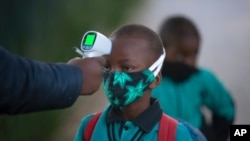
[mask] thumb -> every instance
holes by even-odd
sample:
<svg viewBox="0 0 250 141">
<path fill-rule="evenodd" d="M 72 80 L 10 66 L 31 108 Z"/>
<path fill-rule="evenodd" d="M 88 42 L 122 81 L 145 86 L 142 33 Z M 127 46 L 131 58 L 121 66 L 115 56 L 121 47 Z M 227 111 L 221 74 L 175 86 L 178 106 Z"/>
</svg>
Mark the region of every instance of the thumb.
<svg viewBox="0 0 250 141">
<path fill-rule="evenodd" d="M 75 57 L 71 59 L 67 62 L 69 64 L 76 60 L 78 60 L 83 59 L 79 57 Z"/>
</svg>

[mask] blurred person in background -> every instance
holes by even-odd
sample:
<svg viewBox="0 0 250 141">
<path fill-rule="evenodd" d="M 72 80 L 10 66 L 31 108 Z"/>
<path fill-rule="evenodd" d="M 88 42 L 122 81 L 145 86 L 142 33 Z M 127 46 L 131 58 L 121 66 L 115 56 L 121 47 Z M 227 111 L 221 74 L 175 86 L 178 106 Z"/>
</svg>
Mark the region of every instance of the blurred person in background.
<svg viewBox="0 0 250 141">
<path fill-rule="evenodd" d="M 209 70 L 198 67 L 197 60 L 200 47 L 201 38 L 199 33 L 193 22 L 184 16 L 174 16 L 166 19 L 160 28 L 159 33 L 167 53 L 163 67 L 162 74 L 162 83 L 152 91 L 152 96 L 158 99 L 164 112 L 174 117 L 188 122 L 202 131 L 206 136 L 209 141 L 223 141 L 227 140 L 229 133 L 229 125 L 233 123 L 235 116 L 235 106 L 232 98 L 230 94 L 218 78 Z M 202 107 L 208 108 L 212 114 L 212 122 L 209 124 L 205 119 L 205 115 L 203 114 Z"/>
<path fill-rule="evenodd" d="M 72 105 L 76 100 L 79 95 L 88 95 L 92 94 L 98 90 L 101 82 L 103 72 L 102 67 L 106 65 L 106 61 L 103 57 L 87 58 L 83 59 L 77 58 L 70 59 L 68 63 L 49 63 L 41 62 L 18 56 L 14 55 L 10 53 L 6 50 L 0 46 L 0 114 L 15 114 L 39 111 L 57 109 L 68 107 Z"/>
</svg>

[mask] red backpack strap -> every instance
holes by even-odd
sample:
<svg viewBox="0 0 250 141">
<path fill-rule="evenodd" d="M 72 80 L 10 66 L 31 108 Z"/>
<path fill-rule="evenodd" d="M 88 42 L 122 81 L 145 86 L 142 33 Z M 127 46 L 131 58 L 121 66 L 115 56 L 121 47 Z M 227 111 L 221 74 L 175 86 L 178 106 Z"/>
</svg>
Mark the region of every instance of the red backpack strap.
<svg viewBox="0 0 250 141">
<path fill-rule="evenodd" d="M 177 126 L 178 124 L 177 120 L 174 119 L 170 117 L 163 113 L 159 124 L 158 140 L 159 141 L 175 141 L 176 133 Z"/>
<path fill-rule="evenodd" d="M 83 140 L 86 141 L 90 141 L 91 137 L 97 122 L 102 112 L 99 112 L 97 113 L 91 117 L 86 126 L 84 130 L 83 136 Z"/>
</svg>

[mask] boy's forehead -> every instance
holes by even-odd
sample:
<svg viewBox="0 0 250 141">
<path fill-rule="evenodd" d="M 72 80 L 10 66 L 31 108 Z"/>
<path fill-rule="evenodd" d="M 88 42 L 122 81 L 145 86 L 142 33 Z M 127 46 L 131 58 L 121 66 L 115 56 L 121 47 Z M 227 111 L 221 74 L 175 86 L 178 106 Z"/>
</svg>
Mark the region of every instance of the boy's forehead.
<svg viewBox="0 0 250 141">
<path fill-rule="evenodd" d="M 143 59 L 145 61 L 150 61 L 148 60 L 154 57 L 149 57 L 153 55 L 152 54 L 150 50 L 150 47 L 149 42 L 144 39 L 140 38 L 136 38 L 130 37 L 124 36 L 126 37 L 113 38 L 112 41 L 112 46 L 111 55 L 114 56 L 113 59 L 124 58 L 135 59 L 135 58 L 139 59 Z"/>
<path fill-rule="evenodd" d="M 146 40 L 142 38 L 131 37 L 127 36 L 123 36 L 121 37 L 117 37 L 112 39 L 112 49 L 133 49 L 138 50 L 142 49 L 145 50 L 149 50 L 150 48 L 149 42 Z"/>
</svg>

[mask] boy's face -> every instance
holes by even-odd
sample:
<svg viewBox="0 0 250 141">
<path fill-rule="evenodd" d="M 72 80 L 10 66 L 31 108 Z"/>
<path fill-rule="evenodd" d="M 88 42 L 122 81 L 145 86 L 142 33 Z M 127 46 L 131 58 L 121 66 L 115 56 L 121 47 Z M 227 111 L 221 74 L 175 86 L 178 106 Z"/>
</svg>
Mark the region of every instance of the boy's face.
<svg viewBox="0 0 250 141">
<path fill-rule="evenodd" d="M 183 54 L 197 54 L 198 50 L 199 42 L 198 44 L 198 39 L 195 34 L 193 30 L 187 26 L 185 27 L 183 27 L 182 31 L 179 37 L 177 37 L 177 41 L 179 42 L 179 46 L 178 46 L 181 52 L 183 52 Z"/>
<path fill-rule="evenodd" d="M 149 46 L 147 41 L 139 38 L 135 38 L 126 36 L 121 36 L 123 37 L 116 38 L 116 37 L 112 39 L 112 49 L 111 54 L 107 57 L 108 63 L 108 67 L 113 71 L 133 72 L 137 72 L 146 69 L 155 62 L 153 60 L 152 54 L 150 54 Z"/>
<path fill-rule="evenodd" d="M 171 52 L 175 52 L 175 55 L 167 55 L 167 58 L 170 60 L 180 61 L 185 63 L 191 66 L 195 66 L 196 64 L 196 59 L 198 52 L 199 47 L 199 43 L 198 39 L 191 29 L 187 27 L 183 27 L 183 28 L 179 34 L 177 35 L 173 35 L 172 43 L 172 47 L 168 48 L 167 53 L 169 50 L 169 54 Z M 168 57 L 173 57 L 171 58 Z M 172 51 L 173 50 L 175 51 Z"/>
<path fill-rule="evenodd" d="M 153 88 L 157 86 L 161 80 L 159 74 L 155 77 L 153 73 L 148 69 L 155 61 L 151 52 L 149 44 L 146 40 L 127 36 L 123 36 L 118 38 L 115 37 L 111 39 L 112 41 L 112 49 L 110 55 L 107 56 L 107 66 L 110 70 L 110 72 L 107 72 L 104 76 L 103 82 L 104 86 L 104 91 L 108 99 L 112 105 L 120 108 L 124 108 L 130 104 L 136 102 L 139 98 L 143 97 L 145 93 L 150 94 L 148 90 Z"/>
</svg>

